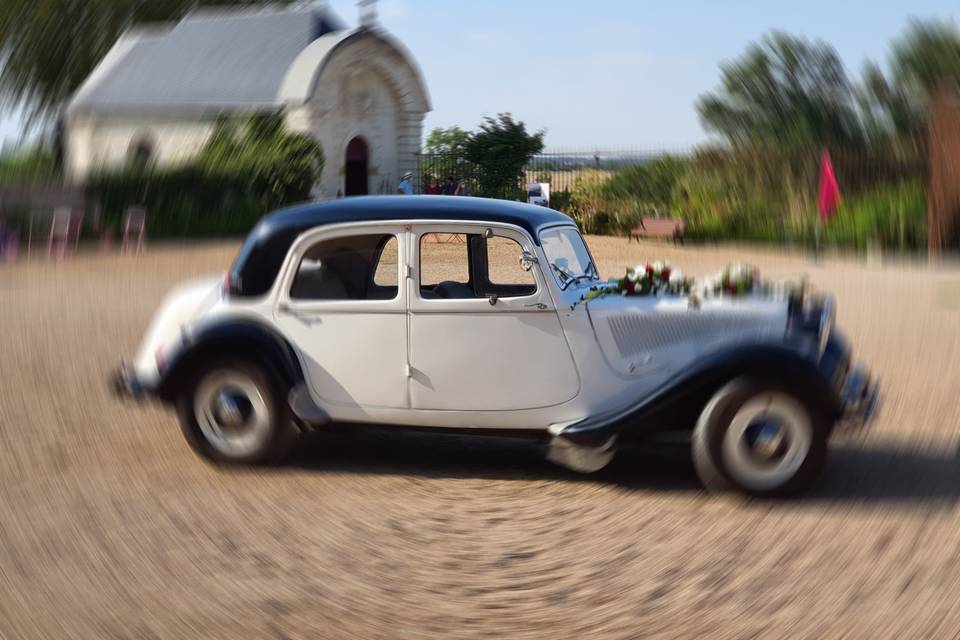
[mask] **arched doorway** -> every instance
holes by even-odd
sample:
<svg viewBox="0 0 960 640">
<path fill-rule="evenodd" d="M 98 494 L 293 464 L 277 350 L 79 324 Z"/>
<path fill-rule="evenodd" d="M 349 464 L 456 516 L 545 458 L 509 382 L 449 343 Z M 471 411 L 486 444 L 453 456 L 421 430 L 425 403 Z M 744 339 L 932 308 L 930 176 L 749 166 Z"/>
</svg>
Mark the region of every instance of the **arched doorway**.
<svg viewBox="0 0 960 640">
<path fill-rule="evenodd" d="M 345 175 L 345 196 L 368 195 L 368 146 L 361 137 L 354 137 L 348 144 L 346 150 Z"/>
<path fill-rule="evenodd" d="M 136 170 L 144 170 L 152 160 L 154 155 L 154 146 L 151 139 L 145 135 L 141 135 L 132 141 L 128 149 L 128 163 L 130 167 Z"/>
</svg>

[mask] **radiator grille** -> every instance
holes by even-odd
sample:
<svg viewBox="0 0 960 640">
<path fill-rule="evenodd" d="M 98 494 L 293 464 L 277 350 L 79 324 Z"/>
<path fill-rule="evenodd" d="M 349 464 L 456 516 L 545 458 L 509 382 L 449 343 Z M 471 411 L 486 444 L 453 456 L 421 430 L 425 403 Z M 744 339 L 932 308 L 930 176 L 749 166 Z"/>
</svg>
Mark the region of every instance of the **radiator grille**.
<svg viewBox="0 0 960 640">
<path fill-rule="evenodd" d="M 624 314 L 609 317 L 608 324 L 615 343 L 621 355 L 625 357 L 681 343 L 695 341 L 713 341 L 725 334 L 733 334 L 757 328 L 763 323 L 755 315 L 726 312 L 721 313 L 699 312 L 689 313 Z"/>
</svg>

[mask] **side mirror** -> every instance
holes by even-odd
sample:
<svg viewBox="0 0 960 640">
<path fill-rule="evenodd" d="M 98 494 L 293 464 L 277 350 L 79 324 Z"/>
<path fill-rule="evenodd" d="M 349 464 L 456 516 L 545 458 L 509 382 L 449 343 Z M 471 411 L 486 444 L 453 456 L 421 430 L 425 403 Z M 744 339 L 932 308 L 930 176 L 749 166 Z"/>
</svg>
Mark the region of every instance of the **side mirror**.
<svg viewBox="0 0 960 640">
<path fill-rule="evenodd" d="M 528 251 L 523 251 L 520 256 L 519 263 L 523 271 L 527 272 L 531 270 L 534 264 L 538 263 L 537 257 L 532 253 Z"/>
</svg>

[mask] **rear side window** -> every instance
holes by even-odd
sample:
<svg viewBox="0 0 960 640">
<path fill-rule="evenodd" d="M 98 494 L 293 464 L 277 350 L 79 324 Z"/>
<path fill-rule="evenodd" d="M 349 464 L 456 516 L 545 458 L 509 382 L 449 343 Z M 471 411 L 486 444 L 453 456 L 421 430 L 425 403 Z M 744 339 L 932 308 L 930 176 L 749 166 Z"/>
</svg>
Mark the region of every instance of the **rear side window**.
<svg viewBox="0 0 960 640">
<path fill-rule="evenodd" d="M 397 287 L 398 283 L 398 245 L 396 237 L 389 236 L 380 253 L 374 273 L 374 285 L 382 287 Z"/>
<path fill-rule="evenodd" d="M 366 234 L 323 240 L 310 247 L 303 255 L 291 288 L 290 298 L 300 300 L 394 300 L 398 294 L 398 283 L 397 237 L 391 234 Z"/>
</svg>

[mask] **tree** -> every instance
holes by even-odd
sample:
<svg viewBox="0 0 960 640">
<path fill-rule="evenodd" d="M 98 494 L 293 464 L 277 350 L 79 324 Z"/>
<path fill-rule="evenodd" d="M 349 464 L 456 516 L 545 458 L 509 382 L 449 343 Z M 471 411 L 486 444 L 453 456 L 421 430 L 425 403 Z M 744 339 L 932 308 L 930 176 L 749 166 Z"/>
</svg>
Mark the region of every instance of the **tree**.
<svg viewBox="0 0 960 640">
<path fill-rule="evenodd" d="M 904 35 L 893 44 L 893 65 L 896 76 L 903 85 L 922 88 L 929 96 L 941 90 L 957 91 L 960 87 L 960 31 L 953 23 L 930 21 L 912 21 Z"/>
<path fill-rule="evenodd" d="M 889 79 L 875 63 L 868 63 L 863 69 L 861 85 L 857 92 L 865 136 L 872 143 L 878 145 L 908 143 L 912 148 L 922 143 L 926 132 L 926 100 L 906 87 L 897 78 Z"/>
<path fill-rule="evenodd" d="M 803 146 L 854 142 L 860 138 L 854 104 L 854 94 L 839 56 L 831 46 L 820 41 L 812 42 L 780 32 L 773 32 L 759 43 L 751 45 L 739 59 L 722 66 L 722 81 L 720 89 L 699 99 L 697 107 L 704 126 L 726 137 L 732 145 L 741 146 L 772 142 L 778 145 Z"/>
<path fill-rule="evenodd" d="M 465 146 L 471 134 L 457 126 L 446 128 L 435 128 L 431 130 L 426 139 L 424 147 L 424 152 L 432 154 L 463 154 Z"/>
<path fill-rule="evenodd" d="M 421 165 L 421 180 L 424 185 L 432 178 L 443 180 L 445 176 L 450 176 L 456 181 L 465 180 L 472 183 L 477 168 L 465 160 L 465 146 L 471 134 L 457 126 L 447 128 L 433 128 L 427 136 L 424 146 L 424 154 Z"/>
<path fill-rule="evenodd" d="M 253 116 L 241 124 L 230 119 L 221 119 L 207 143 L 197 157 L 197 164 L 209 172 L 249 176 L 253 190 L 263 195 L 265 207 L 271 208 L 280 204 L 306 199 L 323 168 L 324 160 L 321 146 L 307 134 L 291 132 L 285 129 L 282 114 L 278 112 Z"/>
<path fill-rule="evenodd" d="M 513 119 L 510 113 L 501 113 L 496 118 L 486 117 L 479 127 L 479 131 L 472 133 L 464 145 L 465 158 L 478 167 L 479 195 L 509 199 L 517 199 L 524 170 L 524 165 L 536 154 L 542 151 L 545 132 L 528 133 L 524 123 Z"/>
<path fill-rule="evenodd" d="M 266 4 L 268 0 L 1 0 L 0 5 L 0 111 L 23 106 L 26 126 L 47 118 L 59 108 L 75 91 L 112 46 L 123 31 L 135 23 L 177 20 L 194 7 L 208 5 L 243 5 Z"/>
</svg>

